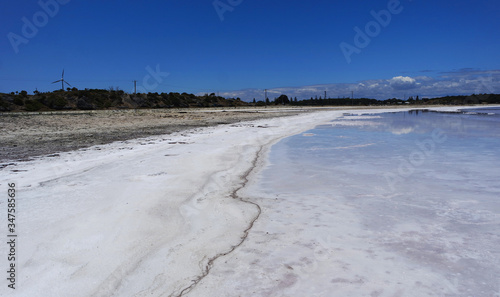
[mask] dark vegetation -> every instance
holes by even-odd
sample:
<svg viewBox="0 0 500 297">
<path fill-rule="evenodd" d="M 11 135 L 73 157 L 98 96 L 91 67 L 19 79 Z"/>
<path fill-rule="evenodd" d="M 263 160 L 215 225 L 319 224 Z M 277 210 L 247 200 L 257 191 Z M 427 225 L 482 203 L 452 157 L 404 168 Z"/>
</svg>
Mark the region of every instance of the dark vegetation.
<svg viewBox="0 0 500 297">
<path fill-rule="evenodd" d="M 223 98 L 212 93 L 201 96 L 185 93 L 166 93 L 128 94 L 121 90 L 86 89 L 82 90 L 68 88 L 66 91 L 61 90 L 50 92 L 41 92 L 35 91 L 33 95 L 28 95 L 27 91 L 15 92 L 8 94 L 0 93 L 0 112 L 13 111 L 35 111 L 120 109 L 159 108 L 186 108 L 219 107 L 263 106 L 272 105 L 313 106 L 347 106 L 400 105 L 404 104 L 415 105 L 439 105 L 500 104 L 500 94 L 484 94 L 465 96 L 450 96 L 431 99 L 427 98 L 411 97 L 407 100 L 395 99 L 379 100 L 367 98 L 342 98 L 332 99 L 314 98 L 299 100 L 296 97 L 292 99 L 286 95 L 282 95 L 272 100 L 245 102 L 238 98 Z"/>
<path fill-rule="evenodd" d="M 295 99 L 291 102 L 292 105 L 305 106 L 359 106 L 382 105 L 401 105 L 405 104 L 410 105 L 460 105 L 483 104 L 500 104 L 500 94 L 484 94 L 474 95 L 476 94 L 468 96 L 450 96 L 428 99 L 430 98 L 424 98 L 420 99 L 417 95 L 416 99 L 412 97 L 406 100 L 396 99 L 396 98 L 381 100 L 366 98 L 355 98 L 321 99 L 321 98 L 302 100 L 299 101 Z"/>
<path fill-rule="evenodd" d="M 26 91 L 19 92 L 8 94 L 0 94 L 0 111 L 39 111 L 62 110 L 87 110 L 110 109 L 128 109 L 151 108 L 181 108 L 204 107 L 232 107 L 245 106 L 249 105 L 238 98 L 234 99 L 227 99 L 219 97 L 214 94 L 200 96 L 184 93 L 168 93 L 128 94 L 120 90 L 89 89 L 81 90 L 74 88 L 66 91 L 61 90 L 52 92 L 36 92 L 32 95 L 28 95 Z"/>
</svg>

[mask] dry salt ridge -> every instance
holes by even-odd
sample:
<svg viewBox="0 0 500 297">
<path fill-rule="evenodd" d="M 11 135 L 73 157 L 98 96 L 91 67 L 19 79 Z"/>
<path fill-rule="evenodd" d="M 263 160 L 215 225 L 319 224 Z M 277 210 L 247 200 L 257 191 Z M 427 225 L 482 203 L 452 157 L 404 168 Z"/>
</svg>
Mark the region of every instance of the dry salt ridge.
<svg viewBox="0 0 500 297">
<path fill-rule="evenodd" d="M 437 272 L 415 267 L 411 270 L 392 252 L 381 250 L 373 251 L 371 257 L 360 250 L 364 240 L 376 235 L 360 230 L 359 220 L 348 204 L 338 204 L 300 197 L 266 197 L 257 187 L 260 173 L 269 165 L 267 158 L 271 146 L 286 137 L 298 134 L 335 119 L 350 111 L 328 110 L 304 114 L 199 128 L 158 136 L 115 142 L 80 150 L 59 153 L 56 157 L 43 157 L 23 162 L 16 162 L 0 169 L 0 185 L 6 194 L 8 183 L 16 183 L 16 290 L 8 289 L 6 280 L 0 291 L 3 296 L 419 296 L 426 294 L 438 296 L 456 296 L 458 285 Z M 335 213 L 341 225 L 322 220 L 316 213 L 321 211 Z M 355 238 L 339 246 L 333 239 L 345 234 L 358 234 Z M 355 110 L 355 114 L 387 112 L 392 109 Z M 0 201 L 0 212 L 7 213 L 6 198 Z M 8 255 L 8 245 L 0 246 L 1 255 Z M 7 257 L 2 257 L 2 267 L 8 268 Z M 449 112 L 458 108 L 433 108 Z M 322 227 L 312 229 L 310 221 Z M 413 288 L 411 292 L 402 288 Z"/>
</svg>

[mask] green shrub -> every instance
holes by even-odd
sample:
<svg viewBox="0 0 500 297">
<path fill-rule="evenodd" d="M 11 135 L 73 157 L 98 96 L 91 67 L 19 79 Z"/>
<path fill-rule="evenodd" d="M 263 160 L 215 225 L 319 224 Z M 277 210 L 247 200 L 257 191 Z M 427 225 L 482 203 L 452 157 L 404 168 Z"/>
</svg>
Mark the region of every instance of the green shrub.
<svg viewBox="0 0 500 297">
<path fill-rule="evenodd" d="M 24 105 L 24 101 L 21 97 L 17 96 L 16 96 L 13 101 L 13 103 L 19 106 L 23 106 Z"/>
<path fill-rule="evenodd" d="M 44 107 L 44 105 L 39 102 L 35 100 L 27 100 L 25 104 L 25 107 L 26 111 L 37 111 Z"/>
<path fill-rule="evenodd" d="M 57 97 L 58 98 L 54 98 L 56 99 L 52 101 L 51 108 L 58 109 L 63 109 L 68 103 L 68 102 L 65 98 L 61 97 Z"/>
</svg>

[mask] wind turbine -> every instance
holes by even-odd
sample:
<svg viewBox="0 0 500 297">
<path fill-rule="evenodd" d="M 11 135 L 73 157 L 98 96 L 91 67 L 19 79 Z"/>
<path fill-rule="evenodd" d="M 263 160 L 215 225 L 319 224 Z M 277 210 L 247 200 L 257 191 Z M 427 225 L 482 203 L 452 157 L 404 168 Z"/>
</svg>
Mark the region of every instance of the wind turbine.
<svg viewBox="0 0 500 297">
<path fill-rule="evenodd" d="M 64 83 L 65 83 L 70 86 L 71 86 L 68 82 L 64 80 L 64 70 L 63 68 L 62 74 L 62 78 L 59 80 L 52 82 L 53 84 L 59 82 L 61 82 L 62 88 L 61 88 L 64 92 Z"/>
</svg>

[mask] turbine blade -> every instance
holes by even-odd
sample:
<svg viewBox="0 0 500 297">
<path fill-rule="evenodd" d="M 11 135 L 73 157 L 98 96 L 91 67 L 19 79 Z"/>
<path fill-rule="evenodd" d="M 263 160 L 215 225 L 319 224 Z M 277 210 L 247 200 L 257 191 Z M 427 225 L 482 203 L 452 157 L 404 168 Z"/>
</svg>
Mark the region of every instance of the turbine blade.
<svg viewBox="0 0 500 297">
<path fill-rule="evenodd" d="M 70 86 L 72 86 L 66 81 L 63 82 L 65 83 Z"/>
<path fill-rule="evenodd" d="M 62 75 L 62 79 L 64 76 L 64 70 L 63 68 Z"/>
<path fill-rule="evenodd" d="M 57 83 L 61 81 L 62 80 L 58 80 L 53 82 L 51 83 Z"/>
</svg>

